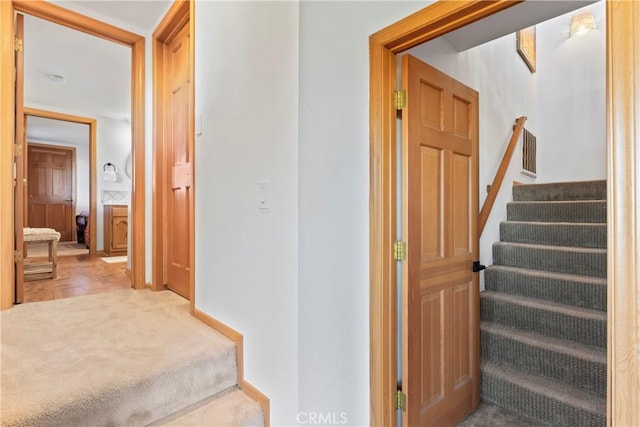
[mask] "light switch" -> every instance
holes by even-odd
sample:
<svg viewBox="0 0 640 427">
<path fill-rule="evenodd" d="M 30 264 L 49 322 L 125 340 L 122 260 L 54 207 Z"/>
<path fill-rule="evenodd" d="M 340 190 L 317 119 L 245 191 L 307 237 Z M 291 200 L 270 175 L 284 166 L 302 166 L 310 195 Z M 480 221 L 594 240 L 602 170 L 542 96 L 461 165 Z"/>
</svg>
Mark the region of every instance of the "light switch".
<svg viewBox="0 0 640 427">
<path fill-rule="evenodd" d="M 268 211 L 270 207 L 270 183 L 267 181 L 258 181 L 258 209 L 262 211 Z"/>
<path fill-rule="evenodd" d="M 203 115 L 201 114 L 197 116 L 196 121 L 196 134 L 197 136 L 201 136 L 203 132 Z"/>
</svg>

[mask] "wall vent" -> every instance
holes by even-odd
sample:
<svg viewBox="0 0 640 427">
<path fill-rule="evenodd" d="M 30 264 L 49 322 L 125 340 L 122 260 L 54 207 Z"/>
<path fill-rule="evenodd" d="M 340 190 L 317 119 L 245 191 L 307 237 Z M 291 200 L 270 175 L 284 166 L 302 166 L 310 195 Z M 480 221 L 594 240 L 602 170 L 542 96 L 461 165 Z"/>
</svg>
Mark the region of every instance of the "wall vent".
<svg viewBox="0 0 640 427">
<path fill-rule="evenodd" d="M 523 173 L 531 176 L 536 177 L 536 153 L 537 149 L 536 136 L 534 135 L 525 128 L 523 131 L 523 144 L 522 165 Z"/>
</svg>

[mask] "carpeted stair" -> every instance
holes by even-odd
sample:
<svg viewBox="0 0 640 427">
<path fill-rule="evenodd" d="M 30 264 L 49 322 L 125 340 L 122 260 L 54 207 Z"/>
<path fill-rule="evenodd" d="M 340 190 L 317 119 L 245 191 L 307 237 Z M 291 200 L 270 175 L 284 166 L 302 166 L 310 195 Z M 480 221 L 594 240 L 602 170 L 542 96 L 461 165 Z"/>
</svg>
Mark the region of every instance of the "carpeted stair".
<svg viewBox="0 0 640 427">
<path fill-rule="evenodd" d="M 507 221 L 500 225 L 500 241 L 493 245 L 494 264 L 485 271 L 485 291 L 481 295 L 481 368 L 482 398 L 541 425 L 564 426 L 604 426 L 606 422 L 606 284 L 607 261 L 606 240 L 606 181 L 601 181 L 577 182 L 513 186 L 513 203 L 507 204 Z"/>
<path fill-rule="evenodd" d="M 189 314 L 189 302 L 169 291 L 160 292 L 124 290 L 108 293 L 20 305 L 0 313 L 1 339 L 0 426 L 143 426 L 151 424 L 161 426 L 264 426 L 264 417 L 261 406 L 238 388 L 236 347 L 234 343 Z"/>
</svg>

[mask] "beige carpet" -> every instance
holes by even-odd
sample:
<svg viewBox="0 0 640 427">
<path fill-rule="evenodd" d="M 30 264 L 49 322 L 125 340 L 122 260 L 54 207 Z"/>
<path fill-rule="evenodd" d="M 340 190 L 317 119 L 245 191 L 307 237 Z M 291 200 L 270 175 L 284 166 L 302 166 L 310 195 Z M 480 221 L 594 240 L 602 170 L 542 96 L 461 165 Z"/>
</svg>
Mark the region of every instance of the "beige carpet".
<svg viewBox="0 0 640 427">
<path fill-rule="evenodd" d="M 58 242 L 57 247 L 57 256 L 68 256 L 89 254 L 89 250 L 84 243 L 68 242 Z M 48 257 L 48 243 L 44 242 L 45 243 L 29 243 L 27 253 L 28 258 L 33 258 Z"/>
<path fill-rule="evenodd" d="M 3 426 L 51 425 L 68 426 L 128 426 L 147 425 L 237 386 L 236 347 L 233 343 L 189 314 L 187 301 L 169 291 L 160 292 L 124 290 L 109 293 L 20 305 L 0 313 L 1 343 L 0 421 Z M 231 418 L 228 425 L 244 425 L 241 420 Z"/>
</svg>

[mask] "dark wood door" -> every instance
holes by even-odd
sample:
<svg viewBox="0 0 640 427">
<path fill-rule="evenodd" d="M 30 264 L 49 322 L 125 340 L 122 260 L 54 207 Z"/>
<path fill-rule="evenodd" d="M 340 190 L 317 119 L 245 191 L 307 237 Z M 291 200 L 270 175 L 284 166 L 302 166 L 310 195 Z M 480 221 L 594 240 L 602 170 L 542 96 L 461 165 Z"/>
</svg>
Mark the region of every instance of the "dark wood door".
<svg viewBox="0 0 640 427">
<path fill-rule="evenodd" d="M 61 233 L 60 241 L 70 241 L 74 239 L 74 217 L 73 213 L 74 199 L 73 177 L 74 149 L 65 147 L 50 146 L 38 144 L 28 144 L 28 226 L 36 228 L 44 227 L 54 229 Z"/>
<path fill-rule="evenodd" d="M 403 234 L 407 240 L 408 252 L 406 265 L 403 269 L 404 310 L 403 315 L 403 388 L 407 396 L 407 410 L 405 420 L 407 426 L 454 426 L 479 405 L 479 300 L 478 277 L 472 271 L 472 261 L 478 257 L 478 240 L 476 230 L 478 211 L 478 93 L 445 74 L 407 54 L 403 59 L 402 80 L 408 104 L 402 113 L 403 148 Z"/>
<path fill-rule="evenodd" d="M 189 200 L 191 196 L 192 180 L 188 139 L 189 125 L 189 88 L 191 84 L 189 68 L 189 24 L 188 21 L 165 47 L 167 58 L 165 71 L 166 119 L 167 150 L 166 167 L 168 179 L 166 212 L 167 234 L 167 287 L 186 298 L 190 298 L 190 219 Z"/>
</svg>

